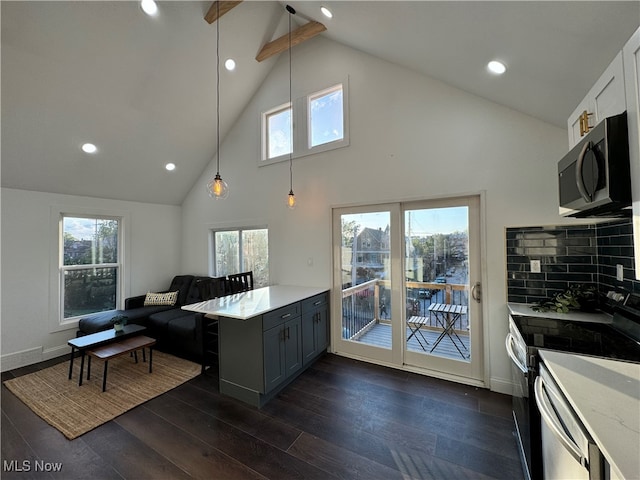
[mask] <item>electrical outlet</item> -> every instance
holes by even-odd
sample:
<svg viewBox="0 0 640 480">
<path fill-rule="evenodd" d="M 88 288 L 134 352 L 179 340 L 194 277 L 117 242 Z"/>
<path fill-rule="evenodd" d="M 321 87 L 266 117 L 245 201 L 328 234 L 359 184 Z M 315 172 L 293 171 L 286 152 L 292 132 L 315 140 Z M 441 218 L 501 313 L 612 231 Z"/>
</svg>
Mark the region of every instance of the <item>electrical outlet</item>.
<svg viewBox="0 0 640 480">
<path fill-rule="evenodd" d="M 530 264 L 531 273 L 541 273 L 541 264 L 540 260 L 532 260 L 531 259 Z"/>
<path fill-rule="evenodd" d="M 619 264 L 617 264 L 616 267 L 616 276 L 618 281 L 623 281 L 624 279 L 624 272 L 623 265 Z"/>
</svg>

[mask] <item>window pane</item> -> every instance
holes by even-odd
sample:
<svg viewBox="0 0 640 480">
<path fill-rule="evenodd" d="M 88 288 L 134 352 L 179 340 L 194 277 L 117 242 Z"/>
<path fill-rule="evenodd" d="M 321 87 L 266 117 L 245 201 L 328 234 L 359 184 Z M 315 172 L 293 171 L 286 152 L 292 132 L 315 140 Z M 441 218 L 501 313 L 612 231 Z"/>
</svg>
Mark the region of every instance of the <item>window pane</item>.
<svg viewBox="0 0 640 480">
<path fill-rule="evenodd" d="M 309 97 L 310 148 L 320 145 L 344 139 L 343 114 L 343 94 L 342 87 L 340 86 L 336 89 L 329 92 L 324 92 L 314 97 Z"/>
<path fill-rule="evenodd" d="M 267 115 L 267 122 L 268 148 L 268 157 L 269 159 L 288 154 L 292 152 L 291 129 L 291 108 L 287 109 Z"/>
<path fill-rule="evenodd" d="M 239 272 L 239 231 L 220 231 L 215 233 L 215 271 L 217 276 L 223 276 Z"/>
<path fill-rule="evenodd" d="M 81 265 L 113 263 L 118 263 L 118 221 L 110 219 L 63 217 L 63 230 L 64 252 L 63 265 Z"/>
<path fill-rule="evenodd" d="M 253 271 L 255 288 L 269 285 L 268 256 L 268 229 L 258 229 L 256 230 L 247 230 L 242 232 L 243 248 L 243 271 Z"/>
<path fill-rule="evenodd" d="M 73 270 L 65 270 L 64 275 L 64 319 L 96 312 L 116 309 L 116 302 L 118 278 L 118 268 L 111 267 L 107 268 L 92 268 Z"/>
</svg>

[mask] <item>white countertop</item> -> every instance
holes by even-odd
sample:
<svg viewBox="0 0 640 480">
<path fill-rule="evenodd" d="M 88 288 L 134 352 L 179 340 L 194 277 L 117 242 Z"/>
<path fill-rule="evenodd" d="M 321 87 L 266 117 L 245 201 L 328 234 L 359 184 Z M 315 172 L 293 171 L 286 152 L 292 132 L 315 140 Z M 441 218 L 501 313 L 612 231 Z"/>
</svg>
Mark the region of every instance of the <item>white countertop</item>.
<svg viewBox="0 0 640 480">
<path fill-rule="evenodd" d="M 592 312 L 570 311 L 566 313 L 550 312 L 537 312 L 532 309 L 532 304 L 527 304 L 510 302 L 507 304 L 510 314 L 515 315 L 537 317 L 554 319 L 579 321 L 597 323 L 612 323 L 612 316 L 603 312 Z"/>
<path fill-rule="evenodd" d="M 281 285 L 274 285 L 232 295 L 221 297 L 206 301 L 183 306 L 182 309 L 205 314 L 245 320 L 288 305 L 327 291 L 327 288 L 293 286 Z"/>
<path fill-rule="evenodd" d="M 541 357 L 576 413 L 601 450 L 603 455 L 620 478 L 638 478 L 640 471 L 640 364 L 613 360 L 597 357 L 584 356 L 544 350 L 539 350 Z"/>
</svg>

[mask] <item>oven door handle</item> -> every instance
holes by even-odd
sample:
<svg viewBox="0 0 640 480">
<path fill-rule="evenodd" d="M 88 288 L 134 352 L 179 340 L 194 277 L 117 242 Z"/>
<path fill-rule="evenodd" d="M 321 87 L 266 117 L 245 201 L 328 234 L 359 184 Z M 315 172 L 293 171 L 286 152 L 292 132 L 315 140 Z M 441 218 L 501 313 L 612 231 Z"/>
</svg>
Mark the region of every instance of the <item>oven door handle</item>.
<svg viewBox="0 0 640 480">
<path fill-rule="evenodd" d="M 522 373 L 527 374 L 528 372 L 526 365 L 522 364 L 516 355 L 513 349 L 513 344 L 515 343 L 515 339 L 511 333 L 508 333 L 506 337 L 505 344 L 508 355 L 512 361 L 522 372 Z"/>
<path fill-rule="evenodd" d="M 555 421 L 551 412 L 553 408 L 547 401 L 547 396 L 543 389 L 544 385 L 544 381 L 542 377 L 538 376 L 535 380 L 534 386 L 535 396 L 535 400 L 539 410 L 542 419 L 549 428 L 553 434 L 563 446 L 575 459 L 579 463 L 584 467 L 588 469 L 588 461 L 574 441 L 566 434 L 562 426 Z"/>
</svg>

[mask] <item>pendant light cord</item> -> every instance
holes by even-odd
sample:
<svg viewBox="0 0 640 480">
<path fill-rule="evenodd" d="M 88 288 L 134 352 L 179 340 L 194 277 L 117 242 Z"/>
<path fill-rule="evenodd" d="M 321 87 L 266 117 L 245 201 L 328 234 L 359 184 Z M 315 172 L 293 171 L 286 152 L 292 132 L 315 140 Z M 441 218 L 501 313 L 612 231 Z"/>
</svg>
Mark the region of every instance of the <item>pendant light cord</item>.
<svg viewBox="0 0 640 480">
<path fill-rule="evenodd" d="M 220 17 L 219 12 L 220 4 L 219 0 L 216 4 L 217 17 L 216 24 L 216 76 L 217 80 L 216 85 L 216 119 L 217 123 L 216 134 L 217 141 L 216 146 L 217 170 L 217 174 L 219 177 L 220 153 L 220 81 L 220 69 L 219 46 L 220 40 L 219 31 Z"/>
<path fill-rule="evenodd" d="M 293 118 L 292 89 L 292 54 L 291 50 L 292 46 L 291 29 L 291 17 L 297 12 L 291 6 L 287 5 L 285 9 L 289 12 L 288 25 L 288 29 L 289 31 L 288 36 L 289 50 L 288 48 L 289 58 L 289 97 L 291 113 L 290 126 L 290 131 L 291 147 L 289 156 L 290 158 L 290 195 L 293 194 L 293 190 L 292 186 L 293 180 L 292 167 L 293 145 L 294 145 L 293 138 Z"/>
</svg>

